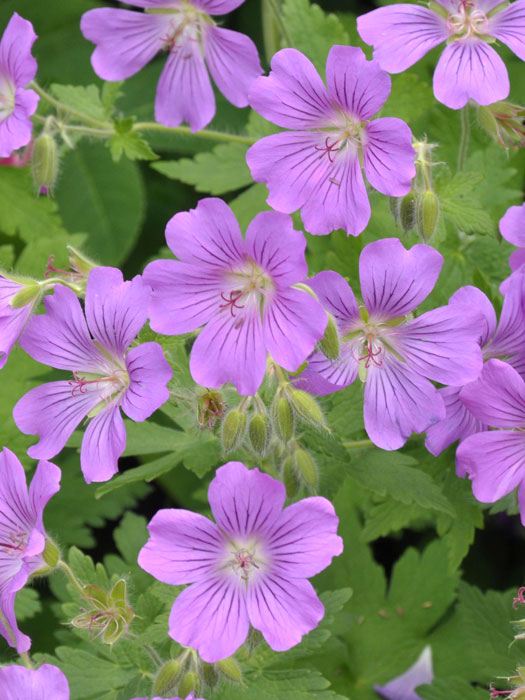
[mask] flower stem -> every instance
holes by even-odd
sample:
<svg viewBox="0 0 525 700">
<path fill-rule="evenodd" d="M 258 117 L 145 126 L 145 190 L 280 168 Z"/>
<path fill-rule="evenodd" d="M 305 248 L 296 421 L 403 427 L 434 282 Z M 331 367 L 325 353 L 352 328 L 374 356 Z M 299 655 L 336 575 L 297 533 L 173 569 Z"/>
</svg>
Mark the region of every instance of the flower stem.
<svg viewBox="0 0 525 700">
<path fill-rule="evenodd" d="M 168 134 L 191 136 L 197 138 L 222 142 L 231 142 L 251 145 L 255 143 L 257 139 L 252 137 L 238 134 L 232 134 L 215 130 L 205 130 L 194 132 L 187 126 L 170 127 L 154 122 L 138 122 L 133 125 L 132 130 L 137 132 L 148 131 L 156 131 Z"/>
<path fill-rule="evenodd" d="M 82 583 L 76 576 L 73 571 L 65 561 L 60 560 L 57 565 L 57 569 L 60 569 L 66 576 L 69 581 L 81 596 L 81 597 L 86 598 L 86 594 Z"/>
<path fill-rule="evenodd" d="M 466 106 L 460 111 L 461 127 L 461 133 L 457 163 L 457 168 L 458 172 L 464 169 L 468 153 L 470 138 L 470 115 L 468 106 Z"/>
<path fill-rule="evenodd" d="M 114 132 L 111 123 L 96 119 L 72 107 L 61 102 L 33 81 L 29 86 L 31 88 L 45 101 L 56 109 L 70 114 L 86 124 L 90 125 L 99 129 L 109 130 L 110 134 Z"/>
<path fill-rule="evenodd" d="M 19 655 L 21 660 L 25 667 L 29 669 L 33 669 L 33 665 L 29 655 L 27 652 L 24 652 Z"/>
<path fill-rule="evenodd" d="M 362 439 L 364 440 L 348 441 L 343 442 L 344 447 L 347 449 L 358 449 L 370 447 L 374 447 L 374 443 L 368 439 Z"/>
</svg>

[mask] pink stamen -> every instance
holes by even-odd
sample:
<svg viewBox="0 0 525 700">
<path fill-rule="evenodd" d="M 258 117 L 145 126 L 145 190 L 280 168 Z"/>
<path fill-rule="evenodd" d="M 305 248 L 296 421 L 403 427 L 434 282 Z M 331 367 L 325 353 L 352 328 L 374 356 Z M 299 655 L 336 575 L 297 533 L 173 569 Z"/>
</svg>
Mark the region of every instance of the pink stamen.
<svg viewBox="0 0 525 700">
<path fill-rule="evenodd" d="M 511 690 L 498 690 L 494 689 L 491 685 L 490 690 L 490 698 L 495 698 L 505 696 L 509 696 L 515 691 Z"/>
<path fill-rule="evenodd" d="M 517 592 L 517 594 L 515 598 L 514 596 L 513 603 L 513 608 L 516 609 L 521 605 L 525 605 L 525 587 L 520 587 Z"/>
<path fill-rule="evenodd" d="M 221 309 L 225 308 L 229 308 L 231 313 L 232 317 L 235 317 L 234 309 L 242 310 L 245 306 L 237 303 L 242 297 L 243 293 L 241 290 L 234 290 L 229 293 L 229 297 L 225 296 L 225 294 L 221 292 L 221 297 L 225 302 L 225 304 L 221 304 L 219 308 Z"/>
<path fill-rule="evenodd" d="M 329 159 L 331 163 L 335 163 L 335 155 L 339 149 L 338 147 L 340 142 L 339 140 L 335 140 L 331 145 L 328 137 L 326 137 L 325 142 L 325 146 L 315 146 L 315 149 L 322 152 L 327 154 Z"/>
<path fill-rule="evenodd" d="M 383 363 L 382 360 L 376 360 L 376 358 L 380 357 L 382 353 L 382 348 L 380 348 L 374 353 L 372 343 L 369 341 L 367 341 L 367 350 L 365 355 L 358 357 L 358 361 L 362 361 L 365 360 L 365 368 L 369 369 L 370 365 L 373 364 L 378 367 L 381 367 Z"/>
</svg>

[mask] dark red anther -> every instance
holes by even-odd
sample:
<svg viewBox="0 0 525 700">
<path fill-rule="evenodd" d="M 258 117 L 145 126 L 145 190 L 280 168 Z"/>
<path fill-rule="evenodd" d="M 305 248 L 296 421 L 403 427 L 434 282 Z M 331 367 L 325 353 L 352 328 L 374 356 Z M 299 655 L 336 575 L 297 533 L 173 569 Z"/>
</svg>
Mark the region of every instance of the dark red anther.
<svg viewBox="0 0 525 700">
<path fill-rule="evenodd" d="M 336 140 L 331 144 L 329 138 L 330 137 L 326 137 L 324 146 L 315 146 L 316 150 L 326 153 L 331 163 L 334 163 L 335 159 L 335 153 L 337 153 L 339 142 L 340 141 Z"/>
<path fill-rule="evenodd" d="M 219 308 L 229 308 L 231 313 L 232 317 L 235 317 L 234 308 L 239 310 L 244 308 L 244 305 L 236 303 L 242 298 L 243 292 L 240 290 L 234 290 L 229 293 L 229 296 L 225 296 L 225 294 L 221 292 L 221 297 L 225 302 L 225 304 L 221 304 Z"/>
</svg>

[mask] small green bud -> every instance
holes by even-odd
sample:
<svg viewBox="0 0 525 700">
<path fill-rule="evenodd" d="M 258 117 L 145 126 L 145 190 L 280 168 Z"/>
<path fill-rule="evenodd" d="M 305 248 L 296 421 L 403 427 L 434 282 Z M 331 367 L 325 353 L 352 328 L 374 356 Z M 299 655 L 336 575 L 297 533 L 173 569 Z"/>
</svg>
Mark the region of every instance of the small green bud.
<svg viewBox="0 0 525 700">
<path fill-rule="evenodd" d="M 477 112 L 479 126 L 498 144 L 507 149 L 516 149 L 525 146 L 525 107 L 505 101 L 501 101 L 485 106 L 479 106 Z"/>
<path fill-rule="evenodd" d="M 400 224 L 403 231 L 408 232 L 414 228 L 416 224 L 416 194 L 411 191 L 401 200 L 399 212 Z"/>
<path fill-rule="evenodd" d="M 418 233 L 423 241 L 429 241 L 435 232 L 439 218 L 440 206 L 438 196 L 431 190 L 427 190 L 418 196 L 416 211 L 417 229 Z"/>
<path fill-rule="evenodd" d="M 287 496 L 291 498 L 295 497 L 299 490 L 300 484 L 298 480 L 293 458 L 289 456 L 283 461 L 282 472 L 282 477 L 286 490 Z"/>
<path fill-rule="evenodd" d="M 237 683 L 241 683 L 243 678 L 242 670 L 240 666 L 234 657 L 230 657 L 219 661 L 216 665 L 217 669 L 223 674 L 230 680 Z"/>
<path fill-rule="evenodd" d="M 182 668 L 180 660 L 176 659 L 171 659 L 162 665 L 155 678 L 153 688 L 153 694 L 163 696 L 175 691 L 177 682 Z"/>
<path fill-rule="evenodd" d="M 315 463 L 309 452 L 301 448 L 297 448 L 294 453 L 295 466 L 298 474 L 308 488 L 313 491 L 317 490 L 319 483 L 319 476 L 318 469 Z"/>
<path fill-rule="evenodd" d="M 213 429 L 218 421 L 224 416 L 225 408 L 225 404 L 221 392 L 217 390 L 208 389 L 197 397 L 198 421 L 199 425 L 202 429 Z"/>
<path fill-rule="evenodd" d="M 269 439 L 269 424 L 266 415 L 259 413 L 254 414 L 249 423 L 248 432 L 251 444 L 254 450 L 258 454 L 264 454 L 268 445 Z"/>
<path fill-rule="evenodd" d="M 303 421 L 319 429 L 329 430 L 328 428 L 325 417 L 317 401 L 310 394 L 305 391 L 294 389 L 290 389 L 288 393 L 291 404 L 297 416 Z"/>
<path fill-rule="evenodd" d="M 339 357 L 340 350 L 339 333 L 335 320 L 332 315 L 328 314 L 328 321 L 324 335 L 319 344 L 321 350 L 328 359 L 335 360 Z"/>
<path fill-rule="evenodd" d="M 275 428 L 278 435 L 285 444 L 293 437 L 294 431 L 294 415 L 289 400 L 285 396 L 277 395 L 275 399 L 273 408 Z"/>
<path fill-rule="evenodd" d="M 203 679 L 206 685 L 212 688 L 217 684 L 219 677 L 217 671 L 213 665 L 209 664 L 202 664 L 201 668 Z"/>
<path fill-rule="evenodd" d="M 61 557 L 60 549 L 58 547 L 52 540 L 48 538 L 45 543 L 43 554 L 43 558 L 45 563 L 51 570 L 55 569 L 59 562 Z"/>
<path fill-rule="evenodd" d="M 244 438 L 246 427 L 246 414 L 237 409 L 233 409 L 224 418 L 222 426 L 222 443 L 225 451 L 230 451 L 238 447 Z"/>
<path fill-rule="evenodd" d="M 10 306 L 15 309 L 24 307 L 25 306 L 36 303 L 42 294 L 42 286 L 37 282 L 32 282 L 27 284 L 14 295 L 10 302 Z"/>
<path fill-rule="evenodd" d="M 31 163 L 33 179 L 39 193 L 44 194 L 52 192 L 54 186 L 58 175 L 58 170 L 59 162 L 57 145 L 55 139 L 47 133 L 43 133 L 35 140 L 34 144 Z"/>
<path fill-rule="evenodd" d="M 194 671 L 189 671 L 184 675 L 179 683 L 178 688 L 178 694 L 181 698 L 185 698 L 191 693 L 198 692 L 200 685 L 200 680 L 198 675 Z"/>
</svg>

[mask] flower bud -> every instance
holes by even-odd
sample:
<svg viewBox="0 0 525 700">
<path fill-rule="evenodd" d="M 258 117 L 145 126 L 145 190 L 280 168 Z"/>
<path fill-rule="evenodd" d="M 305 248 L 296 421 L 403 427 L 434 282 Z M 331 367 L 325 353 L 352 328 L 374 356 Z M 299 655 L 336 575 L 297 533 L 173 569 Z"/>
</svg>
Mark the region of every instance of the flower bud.
<svg viewBox="0 0 525 700">
<path fill-rule="evenodd" d="M 202 671 L 203 679 L 206 685 L 212 688 L 217 684 L 219 676 L 217 671 L 213 665 L 209 664 L 202 664 L 201 671 Z"/>
<path fill-rule="evenodd" d="M 273 407 L 274 421 L 275 428 L 278 435 L 285 444 L 293 437 L 294 431 L 294 414 L 287 396 L 277 395 L 274 401 Z"/>
<path fill-rule="evenodd" d="M 53 188 L 57 179 L 59 162 L 57 145 L 55 139 L 50 135 L 46 133 L 42 133 L 35 141 L 33 150 L 31 163 L 33 179 L 39 193 L 44 194 L 52 193 Z"/>
<path fill-rule="evenodd" d="M 186 698 L 190 693 L 194 693 L 198 691 L 200 686 L 200 681 L 199 677 L 194 671 L 189 671 L 185 673 L 178 685 L 178 695 L 182 698 Z"/>
<path fill-rule="evenodd" d="M 230 451 L 239 446 L 244 438 L 246 427 L 246 414 L 237 409 L 233 409 L 224 418 L 222 426 L 222 443 L 225 451 Z"/>
<path fill-rule="evenodd" d="M 393 197 L 389 197 L 389 205 L 391 213 L 398 227 L 401 225 L 400 220 L 400 205 L 401 201 L 399 197 L 395 197 L 391 196 Z"/>
<path fill-rule="evenodd" d="M 295 497 L 299 490 L 300 484 L 297 475 L 293 458 L 289 456 L 283 461 L 282 472 L 282 477 L 286 490 L 287 496 L 291 498 Z"/>
<path fill-rule="evenodd" d="M 43 559 L 46 564 L 51 570 L 55 569 L 59 562 L 61 557 L 60 549 L 58 547 L 51 539 L 47 538 L 45 544 L 43 555 Z"/>
<path fill-rule="evenodd" d="M 223 417 L 225 410 L 225 404 L 222 395 L 220 391 L 208 389 L 197 398 L 198 418 L 199 427 L 203 428 L 213 429 L 218 420 Z"/>
<path fill-rule="evenodd" d="M 505 101 L 501 101 L 485 106 L 479 106 L 477 112 L 479 126 L 497 143 L 503 147 L 511 149 L 519 148 L 525 146 L 525 107 Z"/>
<path fill-rule="evenodd" d="M 288 394 L 290 399 L 291 404 L 297 416 L 303 421 L 310 424 L 314 427 L 320 429 L 328 430 L 328 426 L 324 415 L 318 403 L 310 394 L 305 391 L 294 389 L 290 389 Z"/>
<path fill-rule="evenodd" d="M 97 264 L 83 253 L 78 250 L 71 245 L 67 245 L 67 249 L 69 256 L 69 263 L 72 270 L 82 276 L 87 277 L 90 271 L 98 266 Z"/>
<path fill-rule="evenodd" d="M 251 419 L 249 424 L 248 433 L 253 450 L 258 454 L 264 454 L 266 450 L 269 440 L 269 424 L 266 415 L 259 413 L 255 413 Z"/>
<path fill-rule="evenodd" d="M 294 459 L 297 472 L 301 479 L 310 490 L 315 491 L 317 490 L 319 483 L 319 476 L 318 469 L 314 461 L 309 452 L 301 448 L 297 448 L 294 453 Z"/>
<path fill-rule="evenodd" d="M 181 672 L 181 662 L 177 659 L 171 659 L 165 663 L 160 669 L 157 674 L 154 681 L 153 690 L 154 695 L 164 696 L 175 691 L 178 678 Z"/>
<path fill-rule="evenodd" d="M 340 350 L 339 333 L 335 320 L 332 315 L 328 314 L 328 321 L 324 335 L 319 344 L 320 349 L 328 359 L 335 360 L 339 357 Z"/>
<path fill-rule="evenodd" d="M 230 680 L 237 683 L 241 683 L 243 678 L 242 670 L 240 666 L 234 657 L 230 657 L 220 661 L 216 663 L 216 668 Z"/>
<path fill-rule="evenodd" d="M 399 218 L 401 227 L 404 232 L 409 232 L 416 226 L 416 194 L 411 191 L 401 200 L 399 211 Z"/>
<path fill-rule="evenodd" d="M 37 302 L 42 294 L 42 287 L 37 281 L 29 281 L 13 296 L 10 302 L 11 308 L 17 309 Z"/>
<path fill-rule="evenodd" d="M 418 196 L 416 208 L 416 222 L 418 234 L 422 240 L 426 242 L 430 240 L 434 233 L 438 224 L 440 208 L 439 199 L 435 192 L 429 189 Z"/>
</svg>

